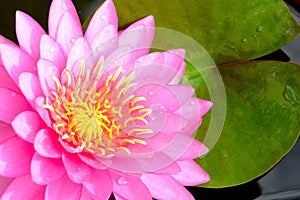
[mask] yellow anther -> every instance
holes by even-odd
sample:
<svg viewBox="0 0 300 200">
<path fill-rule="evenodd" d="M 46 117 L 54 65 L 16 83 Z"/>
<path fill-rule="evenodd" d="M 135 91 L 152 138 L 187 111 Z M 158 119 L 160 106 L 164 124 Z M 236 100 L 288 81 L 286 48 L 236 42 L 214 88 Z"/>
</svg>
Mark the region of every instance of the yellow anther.
<svg viewBox="0 0 300 200">
<path fill-rule="evenodd" d="M 129 154 L 131 154 L 130 150 L 128 148 L 124 147 L 118 147 L 119 150 L 122 150 L 128 153 Z"/>
<path fill-rule="evenodd" d="M 64 134 L 62 137 L 63 140 L 68 139 L 70 138 L 68 134 Z"/>
<path fill-rule="evenodd" d="M 135 103 L 141 101 L 146 101 L 146 98 L 144 97 L 138 97 L 134 98 L 132 101 L 131 99 L 130 105 L 133 106 L 134 106 Z"/>
<path fill-rule="evenodd" d="M 138 143 L 143 145 L 147 145 L 147 141 L 146 143 L 145 141 L 135 138 L 133 139 L 135 143 Z"/>
<path fill-rule="evenodd" d="M 122 67 L 119 67 L 115 73 L 111 81 L 111 82 L 115 82 L 118 77 L 120 74 L 122 70 Z"/>
<path fill-rule="evenodd" d="M 60 82 L 56 76 L 52 76 L 51 78 L 53 79 L 56 85 L 57 91 L 61 90 L 61 86 L 62 87 Z"/>
<path fill-rule="evenodd" d="M 144 106 L 142 105 L 138 106 L 136 106 L 129 109 L 128 112 L 128 113 L 132 113 L 134 111 L 139 110 L 144 108 Z"/>
<path fill-rule="evenodd" d="M 55 112 L 54 107 L 50 105 L 46 104 L 45 103 L 42 107 L 49 110 L 53 115 Z"/>
<path fill-rule="evenodd" d="M 136 128 L 135 129 L 131 129 L 128 133 L 128 135 L 136 135 L 139 136 L 137 135 L 149 134 L 153 134 L 154 132 L 154 131 L 150 129 L 146 129 Z M 136 134 L 133 134 L 134 133 Z"/>
<path fill-rule="evenodd" d="M 147 125 L 150 123 L 144 118 L 139 116 L 137 117 L 136 118 L 135 116 L 134 121 L 142 121 L 143 122 Z"/>
<path fill-rule="evenodd" d="M 124 100 L 122 102 L 121 106 L 123 106 L 133 98 L 135 97 L 135 95 L 131 95 Z"/>
</svg>

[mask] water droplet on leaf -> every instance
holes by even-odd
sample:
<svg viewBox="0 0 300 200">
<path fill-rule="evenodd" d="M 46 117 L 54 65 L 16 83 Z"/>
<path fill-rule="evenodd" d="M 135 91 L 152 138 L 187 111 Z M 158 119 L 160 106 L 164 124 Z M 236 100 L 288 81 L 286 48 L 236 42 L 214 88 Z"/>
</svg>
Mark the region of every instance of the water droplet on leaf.
<svg viewBox="0 0 300 200">
<path fill-rule="evenodd" d="M 297 80 L 293 78 L 294 79 L 289 79 L 286 84 L 283 92 L 283 95 L 285 99 L 286 100 L 292 104 L 295 105 L 299 105 L 299 97 L 296 95 L 299 93 L 295 92 L 300 89 L 300 85 L 297 81 Z"/>
<path fill-rule="evenodd" d="M 256 29 L 257 32 L 262 32 L 263 30 L 263 26 L 258 26 Z"/>
</svg>

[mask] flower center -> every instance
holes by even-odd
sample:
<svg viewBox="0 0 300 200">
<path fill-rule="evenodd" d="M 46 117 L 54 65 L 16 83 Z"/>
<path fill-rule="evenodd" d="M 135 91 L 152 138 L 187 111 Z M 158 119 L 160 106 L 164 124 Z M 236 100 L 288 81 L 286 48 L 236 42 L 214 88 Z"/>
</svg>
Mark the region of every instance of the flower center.
<svg viewBox="0 0 300 200">
<path fill-rule="evenodd" d="M 129 90 L 136 86 L 132 81 L 134 77 L 134 71 L 127 76 L 120 75 L 123 67 L 119 67 L 114 73 L 107 76 L 106 80 L 101 83 L 100 79 L 104 61 L 102 56 L 92 71 L 89 69 L 85 70 L 85 64 L 82 60 L 79 74 L 76 79 L 68 69 L 64 70 L 61 75 L 61 80 L 54 76 L 52 78 L 56 85 L 56 91 L 51 91 L 47 97 L 44 107 L 49 110 L 52 121 L 52 127 L 66 144 L 80 151 L 86 151 L 104 157 L 112 157 L 116 151 L 121 150 L 130 153 L 129 146 L 135 144 L 148 145 L 145 141 L 137 137 L 141 134 L 152 134 L 154 130 L 143 128 L 145 125 L 149 124 L 148 117 L 151 113 L 151 109 L 144 106 L 142 102 L 146 101 L 146 97 L 137 97 L 133 94 Z"/>
</svg>

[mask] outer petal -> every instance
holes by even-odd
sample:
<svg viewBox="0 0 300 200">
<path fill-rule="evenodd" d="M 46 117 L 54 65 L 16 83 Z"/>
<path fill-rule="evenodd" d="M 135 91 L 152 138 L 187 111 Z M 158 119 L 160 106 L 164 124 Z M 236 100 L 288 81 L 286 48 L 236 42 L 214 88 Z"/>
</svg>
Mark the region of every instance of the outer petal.
<svg viewBox="0 0 300 200">
<path fill-rule="evenodd" d="M 135 67 L 142 67 L 142 72 L 145 71 L 144 73 L 148 75 L 148 77 L 152 77 L 151 76 L 155 77 L 161 81 L 158 82 L 164 82 L 168 83 L 172 81 L 175 77 L 177 77 L 183 63 L 184 63 L 184 59 L 185 51 L 182 49 L 173 49 L 175 50 L 166 51 L 161 53 L 157 52 L 152 53 L 145 55 L 141 57 L 136 60 Z"/>
<path fill-rule="evenodd" d="M 194 159 L 201 156 L 205 154 L 209 151 L 207 147 L 203 144 L 197 140 L 195 139 L 191 139 L 193 140 L 190 145 L 187 149 L 179 159 L 180 160 L 189 160 Z"/>
<path fill-rule="evenodd" d="M 34 154 L 31 164 L 31 174 L 33 182 L 34 182 L 40 185 L 44 185 L 55 182 L 59 179 L 65 174 L 65 170 L 61 159 L 55 159 L 47 158 L 43 157 L 36 153 Z"/>
<path fill-rule="evenodd" d="M 112 0 L 106 0 L 101 6 L 95 13 L 92 18 L 87 29 L 85 34 L 85 38 L 87 39 L 90 44 L 93 44 L 95 39 L 104 28 L 104 27 L 108 25 L 112 25 L 113 28 L 116 32 L 118 29 L 118 20 L 116 10 Z"/>
<path fill-rule="evenodd" d="M 111 173 L 111 174 L 113 181 L 113 192 L 128 199 L 133 200 L 139 200 L 143 199 L 144 200 L 148 200 L 146 199 L 152 200 L 152 197 L 149 191 L 142 181 L 138 178 L 125 176 L 124 177 L 122 176 Z"/>
<path fill-rule="evenodd" d="M 26 100 L 22 95 L 11 90 L 6 88 L 1 88 L 0 86 L 0 97 L 1 95 L 0 102 L 0 121 L 5 121 L 3 122 L 11 123 L 14 118 L 21 112 L 25 110 L 32 110 L 31 107 Z"/>
<path fill-rule="evenodd" d="M 110 196 L 112 192 L 112 182 L 111 178 L 109 174 L 106 170 L 92 170 L 92 173 L 88 181 L 83 182 L 83 186 L 89 191 L 90 195 L 96 199 L 108 199 Z"/>
<path fill-rule="evenodd" d="M 79 18 L 77 14 L 76 10 L 71 0 L 53 0 L 50 8 L 48 22 L 49 35 L 53 38 L 56 39 L 57 37 L 58 29 L 63 16 L 64 16 L 65 13 L 68 13 L 74 20 L 79 22 Z"/>
<path fill-rule="evenodd" d="M 51 91 L 55 91 L 57 89 L 55 81 L 52 78 L 52 76 L 60 77 L 59 69 L 55 66 L 55 64 L 47 60 L 41 59 L 38 62 L 38 73 L 42 89 L 45 96 L 49 94 Z"/>
<path fill-rule="evenodd" d="M 28 15 L 20 11 L 16 11 L 16 32 L 18 40 L 20 47 L 26 51 L 29 55 L 36 60 L 40 59 L 39 58 L 40 52 L 40 39 L 43 34 L 45 34 L 45 32 L 39 24 Z"/>
<path fill-rule="evenodd" d="M 0 45 L 3 44 L 15 45 L 13 42 L 7 39 L 1 35 L 0 36 Z M 0 57 L 0 66 L 3 66 L 3 61 L 2 63 L 1 55 Z"/>
<path fill-rule="evenodd" d="M 60 44 L 61 47 L 65 54 L 65 55 L 69 55 L 69 53 L 74 43 L 77 39 L 82 37 L 83 35 L 82 31 L 81 24 L 78 18 L 74 18 L 71 14 L 67 13 L 65 13 L 62 18 L 59 25 L 57 34 L 57 38 L 56 40 L 58 44 Z"/>
<path fill-rule="evenodd" d="M 64 153 L 62 159 L 63 157 L 63 162 L 66 169 L 68 175 L 71 180 L 76 183 L 81 183 L 90 178 L 91 172 L 91 168 L 80 160 L 80 159 L 76 154 L 74 155 L 70 155 L 66 153 Z"/>
<path fill-rule="evenodd" d="M 34 151 L 33 146 L 28 143 L 24 141 L 16 136 L 13 137 L 5 141 L 4 143 L 0 144 L 0 175 L 4 176 L 13 177 L 21 176 L 29 173 L 30 171 L 30 164 Z"/>
<path fill-rule="evenodd" d="M 147 17 L 142 19 L 136 22 L 131 25 L 120 34 L 119 39 L 119 45 L 122 46 L 131 45 L 136 51 L 137 58 L 148 53 L 151 47 L 154 36 L 154 20 L 153 16 L 149 16 Z"/>
<path fill-rule="evenodd" d="M 194 199 L 192 195 L 179 183 L 173 178 L 169 176 L 160 175 L 152 174 L 143 174 L 141 178 L 141 179 L 147 187 L 149 190 L 152 196 L 157 199 L 168 200 L 177 200 L 179 199 L 190 200 Z"/>
<path fill-rule="evenodd" d="M 31 143 L 33 143 L 37 133 L 41 128 L 45 126 L 45 125 L 40 117 L 36 112 L 28 111 L 24 111 L 17 115 L 12 122 L 12 126 L 17 134 L 18 134 L 18 136 L 27 141 Z"/>
<path fill-rule="evenodd" d="M 23 72 L 29 72 L 36 73 L 36 62 L 26 53 L 20 49 L 16 45 L 2 44 L 0 46 L 0 50 L 2 61 L 7 71 L 17 85 L 19 85 L 18 83 L 18 79 L 19 75 Z"/>
<path fill-rule="evenodd" d="M 181 168 L 181 172 L 178 173 L 172 176 L 183 185 L 187 186 L 191 186 L 208 182 L 210 179 L 209 175 L 194 161 L 192 160 L 189 160 L 185 161 L 178 161 L 177 163 L 180 167 Z"/>
<path fill-rule="evenodd" d="M 45 196 L 45 200 L 75 200 L 80 199 L 81 194 L 82 190 L 82 186 L 73 182 L 69 179 L 67 175 L 64 175 L 62 178 L 55 182 L 48 184 L 46 189 Z"/>
<path fill-rule="evenodd" d="M 66 58 L 59 44 L 56 43 L 56 41 L 46 34 L 42 36 L 40 44 L 40 50 L 41 58 L 51 61 L 55 66 L 59 68 L 60 72 L 62 72 L 65 67 L 66 62 Z"/>
<path fill-rule="evenodd" d="M 37 152 L 42 156 L 50 158 L 60 158 L 63 150 L 56 137 L 55 138 L 56 134 L 52 129 L 41 129 L 37 134 L 34 141 L 34 147 Z"/>
<path fill-rule="evenodd" d="M 45 102 L 45 97 L 38 97 L 37 99 L 36 97 L 35 105 L 36 109 L 40 116 L 49 128 L 51 126 L 51 122 L 50 117 L 48 112 L 44 107 L 43 109 L 43 105 L 47 102 Z"/>
<path fill-rule="evenodd" d="M 38 76 L 35 74 L 27 72 L 24 72 L 20 74 L 19 78 L 20 88 L 22 92 L 26 98 L 33 108 L 35 108 L 35 100 L 38 96 L 42 96 L 43 94 Z"/>
<path fill-rule="evenodd" d="M 198 127 L 202 120 L 202 116 L 206 113 L 208 112 L 212 105 L 212 102 L 209 101 L 196 98 L 192 98 L 184 104 L 181 109 L 174 113 L 181 114 L 185 120 L 188 122 L 185 126 L 184 125 L 180 131 L 180 132 L 187 135 L 190 135 L 194 133 Z"/>
<path fill-rule="evenodd" d="M 6 200 L 15 200 L 26 199 L 39 200 L 44 199 L 45 187 L 43 186 L 38 185 L 32 182 L 31 177 L 30 175 L 26 175 L 14 179 L 3 194 L 1 199 Z"/>
<path fill-rule="evenodd" d="M 15 91 L 20 92 L 19 88 L 16 85 L 9 75 L 4 67 L 0 65 L 0 87 L 2 87 L 10 89 Z"/>
<path fill-rule="evenodd" d="M 0 144 L 4 142 L 6 140 L 16 135 L 11 125 L 4 122 L 0 121 Z"/>
</svg>

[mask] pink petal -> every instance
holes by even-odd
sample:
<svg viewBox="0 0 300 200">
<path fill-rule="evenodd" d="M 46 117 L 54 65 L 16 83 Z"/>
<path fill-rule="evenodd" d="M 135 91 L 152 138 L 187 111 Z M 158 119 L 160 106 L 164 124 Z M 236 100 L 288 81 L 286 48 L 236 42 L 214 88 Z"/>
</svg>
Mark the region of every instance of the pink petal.
<svg viewBox="0 0 300 200">
<path fill-rule="evenodd" d="M 96 169 L 107 169 L 107 166 L 101 163 L 94 157 L 88 153 L 81 152 L 83 153 L 78 154 L 79 158 L 86 164 Z"/>
<path fill-rule="evenodd" d="M 0 86 L 0 97 L 1 95 L 0 102 L 0 121 L 5 121 L 3 122 L 11 123 L 14 118 L 21 112 L 25 110 L 32 110 L 31 106 L 30 106 L 26 100 L 22 95 L 11 90 L 6 88 L 1 88 Z"/>
<path fill-rule="evenodd" d="M 31 177 L 30 175 L 26 175 L 24 176 L 18 177 L 14 179 L 3 194 L 1 199 L 5 200 L 7 199 L 11 200 L 30 199 L 35 200 L 44 199 L 45 187 L 43 186 L 38 185 L 32 182 Z"/>
<path fill-rule="evenodd" d="M 40 117 L 36 112 L 29 111 L 25 111 L 23 112 L 22 112 L 15 117 L 11 124 L 18 136 L 27 141 L 31 143 L 33 143 L 35 138 L 38 131 L 45 126 L 45 125 Z"/>
<path fill-rule="evenodd" d="M 69 69 L 73 72 L 73 76 L 74 74 L 77 78 L 78 73 L 79 75 L 81 65 L 80 61 L 83 60 L 84 60 L 88 63 L 85 63 L 86 68 L 90 68 L 92 67 L 88 62 L 91 57 L 91 48 L 87 41 L 86 42 L 84 38 L 79 38 L 74 44 L 69 54 L 66 66 Z"/>
<path fill-rule="evenodd" d="M 192 195 L 178 182 L 173 178 L 169 176 L 146 173 L 142 175 L 141 179 L 145 185 L 146 185 L 150 192 L 153 197 L 157 199 L 174 200 L 182 199 L 187 200 L 192 200 L 194 199 Z"/>
<path fill-rule="evenodd" d="M 99 32 L 98 33 L 94 39 L 93 42 L 89 42 L 89 45 L 90 43 L 92 49 L 97 51 L 93 51 L 99 56 L 97 57 L 104 56 L 105 59 L 106 58 L 116 49 L 118 48 L 118 36 L 117 29 L 112 25 L 107 25 Z"/>
<path fill-rule="evenodd" d="M 20 93 L 20 90 L 9 75 L 4 67 L 0 65 L 0 78 L 1 76 L 0 83 L 0 87 L 7 88 L 15 91 Z"/>
<path fill-rule="evenodd" d="M 38 132 L 34 141 L 34 147 L 37 152 L 42 156 L 50 158 L 60 158 L 62 155 L 63 148 L 61 146 L 57 138 L 57 133 L 55 132 L 51 129 L 43 129 Z"/>
<path fill-rule="evenodd" d="M 43 92 L 41 88 L 39 79 L 37 75 L 32 73 L 26 72 L 24 72 L 20 74 L 19 78 L 20 88 L 22 92 L 26 98 L 33 108 L 35 108 L 35 99 L 39 96 L 43 95 Z"/>
<path fill-rule="evenodd" d="M 7 123 L 0 121 L 0 144 L 4 142 L 6 140 L 16 135 L 11 125 Z"/>
<path fill-rule="evenodd" d="M 174 93 L 176 97 L 180 102 L 181 105 L 183 105 L 189 100 L 190 100 L 193 95 L 195 90 L 194 89 L 193 87 L 186 85 L 170 85 L 169 87 L 173 93 Z"/>
<path fill-rule="evenodd" d="M 188 135 L 192 135 L 197 129 L 202 120 L 202 116 L 209 111 L 209 110 L 212 106 L 212 102 L 209 101 L 196 98 L 192 98 L 184 104 L 180 110 L 176 111 L 176 113 L 180 114 L 186 119 L 188 123 L 187 122 L 186 126 L 182 127 L 181 132 L 184 134 Z"/>
<path fill-rule="evenodd" d="M 187 186 L 191 186 L 208 182 L 210 179 L 209 175 L 194 161 L 192 160 L 188 160 L 184 161 L 178 161 L 177 163 L 180 167 L 181 168 L 181 172 L 178 173 L 172 176 L 183 185 Z"/>
<path fill-rule="evenodd" d="M 26 51 L 30 56 L 36 60 L 40 59 L 39 58 L 40 52 L 40 39 L 43 34 L 45 34 L 45 32 L 41 26 L 33 19 L 28 15 L 20 11 L 16 11 L 16 32 L 18 40 L 20 47 Z"/>
<path fill-rule="evenodd" d="M 90 44 L 93 44 L 95 39 L 104 28 L 104 27 L 108 25 L 112 25 L 112 26 L 116 33 L 117 33 L 118 27 L 118 19 L 115 7 L 112 1 L 113 0 L 106 0 L 101 6 L 95 13 L 92 18 L 87 29 L 85 34 L 85 38 L 87 39 Z"/>
<path fill-rule="evenodd" d="M 57 181 L 49 184 L 47 186 L 45 194 L 45 200 L 57 200 L 61 199 L 62 200 L 75 200 L 80 199 L 81 194 L 82 190 L 82 186 L 73 182 L 69 179 L 67 175 L 65 175 Z"/>
<path fill-rule="evenodd" d="M 41 58 L 51 61 L 57 67 L 61 73 L 65 67 L 66 63 L 66 58 L 59 44 L 58 44 L 49 36 L 45 34 L 45 35 L 42 36 L 40 44 L 40 50 Z"/>
<path fill-rule="evenodd" d="M 3 44 L 8 44 L 14 46 L 15 44 L 11 41 L 1 35 L 0 36 L 0 45 Z M 3 63 L 0 55 L 0 66 L 3 67 Z"/>
<path fill-rule="evenodd" d="M 82 193 L 80 199 L 81 200 L 95 200 L 97 199 L 92 198 L 87 190 L 83 187 L 82 189 Z"/>
<path fill-rule="evenodd" d="M 122 176 L 111 173 L 111 175 L 113 182 L 113 192 L 128 199 L 135 200 L 139 200 L 143 199 L 144 200 L 148 200 L 146 199 L 152 200 L 152 197 L 149 191 L 142 181 L 138 178 L 131 177 L 127 176 Z"/>
<path fill-rule="evenodd" d="M 105 73 L 111 73 L 110 70 L 117 69 L 121 66 L 123 67 L 122 73 L 129 72 L 133 68 L 136 57 L 135 53 L 132 48 L 131 46 L 123 46 L 114 50 L 105 60 L 104 67 L 105 65 Z"/>
<path fill-rule="evenodd" d="M 178 76 L 179 71 L 181 68 L 183 62 L 184 64 L 184 59 L 185 51 L 182 49 L 173 49 L 175 50 L 166 51 L 161 53 L 157 52 L 148 54 L 138 58 L 135 64 L 135 68 L 142 67 L 143 70 L 137 70 L 142 74 L 146 74 L 146 76 L 150 77 L 154 77 L 162 82 L 168 83 L 172 81 L 174 77 Z M 141 75 L 136 75 L 139 76 Z"/>
<path fill-rule="evenodd" d="M 60 76 L 59 70 L 55 65 L 55 64 L 47 60 L 41 59 L 40 59 L 37 64 L 38 68 L 38 73 L 40 81 L 41 86 L 44 94 L 46 96 L 52 91 L 56 91 L 57 87 L 56 88 L 56 84 L 52 77 L 55 76 L 59 78 Z"/>
<path fill-rule="evenodd" d="M 50 127 L 51 127 L 52 122 L 51 121 L 48 111 L 42 106 L 45 105 L 46 101 L 45 102 L 45 97 L 37 97 L 35 101 L 35 104 L 36 110 L 39 114 L 40 116 L 49 128 Z"/>
<path fill-rule="evenodd" d="M 91 168 L 81 161 L 79 157 L 75 154 L 73 155 L 65 153 L 62 158 L 63 158 L 63 162 L 66 169 L 68 175 L 71 180 L 76 183 L 81 183 L 88 179 L 91 174 Z"/>
<path fill-rule="evenodd" d="M 45 185 L 51 183 L 52 183 L 58 180 L 65 174 L 65 170 L 61 159 L 46 158 L 39 155 L 40 154 L 35 153 L 32 160 L 31 165 L 31 174 L 33 182 L 40 185 Z"/>
<path fill-rule="evenodd" d="M 16 136 L 14 136 L 4 142 L 0 144 L 0 175 L 10 177 L 15 177 L 24 175 L 29 173 L 30 171 L 30 164 L 34 151 L 33 146 L 28 143 L 24 141 Z"/>
<path fill-rule="evenodd" d="M 0 176 L 0 195 L 2 198 L 2 195 L 7 188 L 10 183 L 15 179 L 13 178 L 4 177 Z"/>
<path fill-rule="evenodd" d="M 69 55 L 69 53 L 72 47 L 77 39 L 83 37 L 82 29 L 81 26 L 80 22 L 78 18 L 79 17 L 75 18 L 70 14 L 68 13 L 65 13 L 61 19 L 58 29 L 57 35 L 57 39 L 56 40 L 59 45 L 60 43 L 60 46 L 65 54 L 65 55 Z"/>
<path fill-rule="evenodd" d="M 206 146 L 197 140 L 195 139 L 193 139 L 190 145 L 191 146 L 188 146 L 186 150 L 179 159 L 180 160 L 189 160 L 194 159 L 203 155 L 207 153 L 209 150 Z"/>
<path fill-rule="evenodd" d="M 23 72 L 29 72 L 36 73 L 36 62 L 26 53 L 20 49 L 15 45 L 1 44 L 0 47 L 0 51 L 2 60 L 5 67 L 7 71 L 17 85 L 19 85 L 18 83 L 18 79 L 19 75 Z"/>
<path fill-rule="evenodd" d="M 77 14 L 76 9 L 73 4 L 71 0 L 53 0 L 50 8 L 49 15 L 49 19 L 48 24 L 49 34 L 52 38 L 56 39 L 57 37 L 58 31 L 62 18 L 63 17 L 65 13 L 67 13 L 72 16 L 72 17 L 74 20 L 79 22 L 79 18 Z"/>
<path fill-rule="evenodd" d="M 112 192 L 112 182 L 111 178 L 109 174 L 106 170 L 92 170 L 92 174 L 91 175 L 87 181 L 83 182 L 83 186 L 89 191 L 90 195 L 96 199 L 108 199 L 110 196 Z"/>
<path fill-rule="evenodd" d="M 168 86 L 164 86 L 160 84 L 153 83 L 149 83 L 139 87 L 135 92 L 135 95 L 144 97 L 148 100 L 140 104 L 143 104 L 146 108 L 150 108 L 156 105 L 161 106 L 165 109 L 167 113 L 170 113 L 176 111 L 177 109 L 181 107 L 180 102 L 172 91 Z"/>
<path fill-rule="evenodd" d="M 178 71 L 176 76 L 171 80 L 169 84 L 176 84 L 180 83 L 181 80 L 183 76 L 186 69 L 186 64 L 187 63 L 183 62 Z"/>
<path fill-rule="evenodd" d="M 154 36 L 154 20 L 153 16 L 149 16 L 147 17 L 142 19 L 136 22 L 131 25 L 120 34 L 119 39 L 119 45 L 122 46 L 130 45 L 131 46 L 136 50 L 136 56 L 139 57 L 144 55 L 148 53 L 151 47 Z"/>
</svg>

